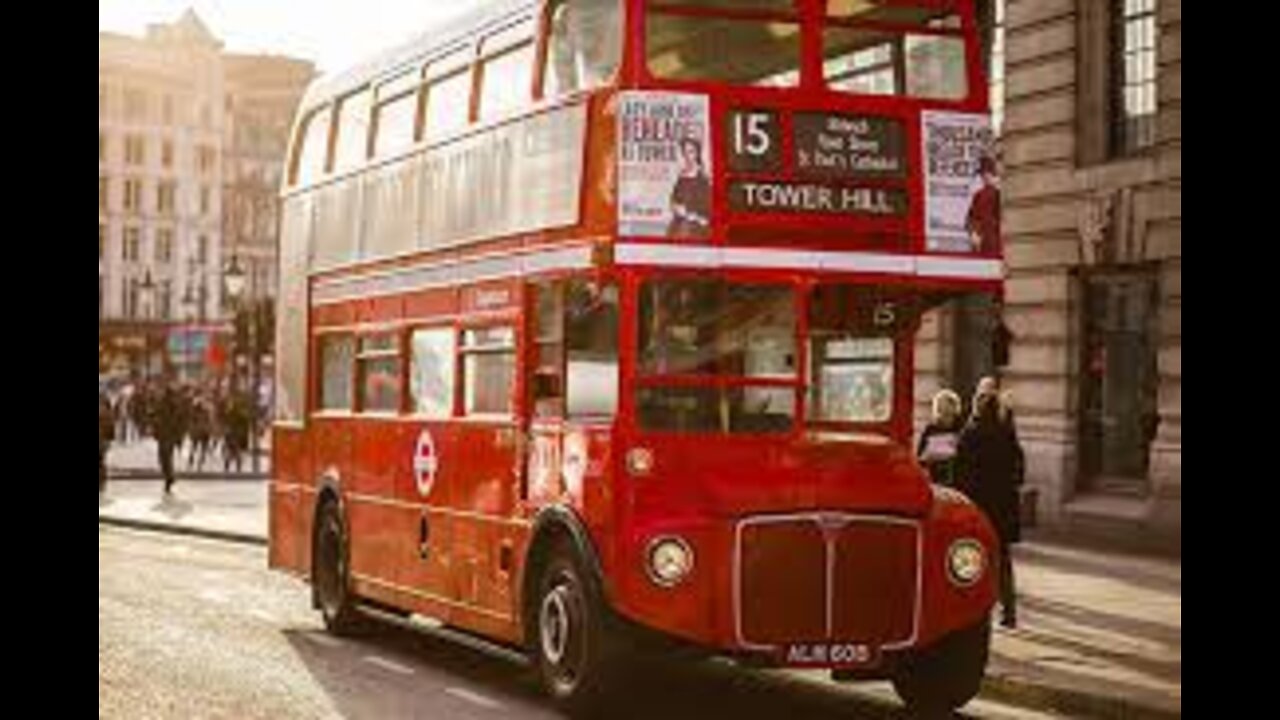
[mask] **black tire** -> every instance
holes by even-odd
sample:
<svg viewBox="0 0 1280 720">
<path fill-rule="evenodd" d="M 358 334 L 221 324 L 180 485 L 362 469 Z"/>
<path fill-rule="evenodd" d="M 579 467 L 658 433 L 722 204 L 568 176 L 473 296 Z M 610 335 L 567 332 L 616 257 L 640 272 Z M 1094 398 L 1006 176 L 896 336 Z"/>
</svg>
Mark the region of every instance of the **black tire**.
<svg viewBox="0 0 1280 720">
<path fill-rule="evenodd" d="M 596 587 L 576 556 L 567 546 L 561 546 L 543 567 L 529 616 L 533 625 L 531 654 L 544 690 L 558 708 L 572 717 L 591 717 L 602 710 L 619 667 L 620 658 L 615 629 Z"/>
<path fill-rule="evenodd" d="M 905 659 L 899 667 L 893 681 L 896 692 L 912 713 L 912 717 L 924 719 L 951 717 L 951 713 L 965 706 L 979 694 L 988 662 L 991 634 L 990 620 L 985 620 L 977 625 L 957 632 Z"/>
<path fill-rule="evenodd" d="M 348 544 L 343 517 L 338 504 L 331 501 L 326 503 L 319 512 L 314 530 L 312 583 L 316 607 L 321 613 L 325 626 L 332 634 L 343 636 L 355 635 L 362 627 L 362 619 L 357 610 L 349 584 Z"/>
</svg>

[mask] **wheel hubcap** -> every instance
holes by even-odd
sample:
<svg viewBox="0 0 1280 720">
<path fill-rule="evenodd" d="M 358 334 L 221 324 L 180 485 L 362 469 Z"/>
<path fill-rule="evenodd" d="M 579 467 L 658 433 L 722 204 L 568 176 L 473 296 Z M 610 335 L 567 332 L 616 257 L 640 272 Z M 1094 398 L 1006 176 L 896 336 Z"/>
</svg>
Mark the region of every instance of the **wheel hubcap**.
<svg viewBox="0 0 1280 720">
<path fill-rule="evenodd" d="M 551 665 L 560 666 L 567 656 L 572 628 L 572 621 L 570 613 L 570 590 L 562 584 L 553 589 L 543 600 L 540 617 L 542 649 L 544 656 Z"/>
</svg>

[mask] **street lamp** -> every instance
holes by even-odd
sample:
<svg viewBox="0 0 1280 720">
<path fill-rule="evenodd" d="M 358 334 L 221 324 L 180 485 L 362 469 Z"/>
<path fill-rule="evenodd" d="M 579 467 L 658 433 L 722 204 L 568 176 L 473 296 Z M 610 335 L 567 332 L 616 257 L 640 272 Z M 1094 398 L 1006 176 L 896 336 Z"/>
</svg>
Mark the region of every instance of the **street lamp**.
<svg viewBox="0 0 1280 720">
<path fill-rule="evenodd" d="M 189 280 L 187 287 L 181 302 L 184 307 L 188 326 L 185 335 L 183 359 L 184 365 L 188 366 L 192 365 L 192 358 L 195 341 L 195 321 L 200 303 L 200 299 L 196 294 L 193 286 Z"/>
<path fill-rule="evenodd" d="M 143 378 L 150 377 L 151 355 L 151 334 L 150 329 L 147 325 L 147 321 L 151 320 L 153 314 L 152 307 L 156 284 L 148 267 L 142 282 L 137 285 L 138 301 L 142 308 L 144 349 L 143 354 Z"/>
<path fill-rule="evenodd" d="M 246 348 L 236 348 L 247 353 L 250 371 L 249 412 L 250 441 L 249 446 L 252 470 L 256 475 L 260 470 L 258 425 L 259 392 L 261 377 L 260 339 L 258 335 L 257 313 L 259 309 L 254 298 L 246 298 L 247 274 L 241 267 L 237 256 L 233 255 L 231 262 L 224 274 L 225 287 L 235 309 L 236 328 L 245 327 Z M 235 386 L 234 380 L 238 372 L 238 361 L 233 366 L 233 389 Z"/>
</svg>

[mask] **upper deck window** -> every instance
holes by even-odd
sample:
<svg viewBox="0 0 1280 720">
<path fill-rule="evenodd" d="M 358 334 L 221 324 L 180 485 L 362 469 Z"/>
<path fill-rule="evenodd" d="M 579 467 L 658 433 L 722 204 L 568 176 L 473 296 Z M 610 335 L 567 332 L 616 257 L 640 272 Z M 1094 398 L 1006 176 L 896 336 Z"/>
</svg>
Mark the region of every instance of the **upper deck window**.
<svg viewBox="0 0 1280 720">
<path fill-rule="evenodd" d="M 607 85 L 615 75 L 621 60 L 621 12 L 618 0 L 556 0 L 549 16 L 548 40 L 544 86 L 546 97 L 554 97 Z"/>
<path fill-rule="evenodd" d="M 763 87 L 794 87 L 800 84 L 800 20 L 790 0 L 656 0 L 649 7 L 647 38 L 650 73 L 659 78 L 680 81 L 720 82 Z"/>
<path fill-rule="evenodd" d="M 647 54 L 649 71 L 656 77 L 669 80 L 718 82 L 769 87 L 793 87 L 799 85 L 802 49 L 800 21 L 791 0 L 653 0 L 647 18 Z"/>
<path fill-rule="evenodd" d="M 469 49 L 452 53 L 429 63 L 426 70 L 427 90 L 424 136 L 430 141 L 439 140 L 465 128 L 469 124 L 472 87 L 472 76 L 470 71 L 471 53 Z"/>
<path fill-rule="evenodd" d="M 324 174 L 327 161 L 331 112 L 327 107 L 313 112 L 306 117 L 299 133 L 300 146 L 295 150 L 293 177 L 294 184 L 309 184 L 320 178 Z"/>
<path fill-rule="evenodd" d="M 357 167 L 368 158 L 369 129 L 372 92 L 365 90 L 349 96 L 342 101 L 339 107 L 339 118 L 334 150 L 333 170 L 339 172 Z"/>
<path fill-rule="evenodd" d="M 966 46 L 960 18 L 950 2 L 919 0 L 915 3 L 890 0 L 829 0 L 827 25 L 824 31 L 824 76 L 830 88 L 857 94 L 902 96 L 926 99 L 961 100 L 968 95 Z"/>
<path fill-rule="evenodd" d="M 479 111 L 480 117 L 486 119 L 501 115 L 526 105 L 530 102 L 535 59 L 532 22 L 522 24 L 486 39 L 481 47 L 483 54 Z"/>
</svg>

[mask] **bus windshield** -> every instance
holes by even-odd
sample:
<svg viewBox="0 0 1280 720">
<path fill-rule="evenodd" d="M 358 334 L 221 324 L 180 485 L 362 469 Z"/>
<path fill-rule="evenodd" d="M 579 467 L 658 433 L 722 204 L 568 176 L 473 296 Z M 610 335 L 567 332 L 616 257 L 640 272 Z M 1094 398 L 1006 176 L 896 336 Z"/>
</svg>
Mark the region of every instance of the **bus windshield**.
<svg viewBox="0 0 1280 720">
<path fill-rule="evenodd" d="M 962 21 L 953 0 L 829 0 L 820 29 L 822 77 L 814 79 L 835 91 L 861 95 L 883 95 L 959 101 L 968 96 L 965 38 Z M 650 0 L 646 33 L 648 70 L 656 79 L 721 83 L 730 85 L 784 88 L 798 87 L 802 76 L 805 26 L 793 0 Z"/>
<path fill-rule="evenodd" d="M 745 284 L 705 279 L 673 279 L 649 281 L 641 289 L 636 404 L 640 428 L 651 431 L 686 433 L 769 434 L 789 432 L 796 427 L 800 395 L 808 389 L 806 419 L 809 424 L 874 425 L 889 422 L 893 416 L 896 317 L 885 314 L 885 299 L 872 287 L 834 284 L 818 286 L 809 297 L 808 337 L 800 337 L 801 290 L 789 284 Z M 804 342 L 809 367 L 801 367 L 799 347 Z"/>
</svg>

